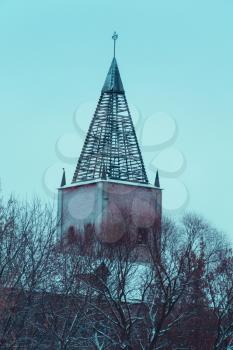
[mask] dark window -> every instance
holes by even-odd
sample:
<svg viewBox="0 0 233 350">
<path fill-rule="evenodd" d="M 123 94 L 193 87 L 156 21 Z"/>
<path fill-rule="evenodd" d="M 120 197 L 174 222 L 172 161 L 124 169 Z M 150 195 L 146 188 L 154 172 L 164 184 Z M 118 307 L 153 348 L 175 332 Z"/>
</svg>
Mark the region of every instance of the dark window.
<svg viewBox="0 0 233 350">
<path fill-rule="evenodd" d="M 68 231 L 68 236 L 74 236 L 75 234 L 75 227 L 73 226 L 69 226 Z"/>
<path fill-rule="evenodd" d="M 143 227 L 139 227 L 141 228 L 138 228 L 137 237 L 137 243 L 140 244 L 146 244 L 148 241 L 148 229 Z"/>
<path fill-rule="evenodd" d="M 77 243 L 77 234 L 76 230 L 74 226 L 70 226 L 68 229 L 67 234 L 67 240 L 69 244 L 76 243 Z"/>
</svg>

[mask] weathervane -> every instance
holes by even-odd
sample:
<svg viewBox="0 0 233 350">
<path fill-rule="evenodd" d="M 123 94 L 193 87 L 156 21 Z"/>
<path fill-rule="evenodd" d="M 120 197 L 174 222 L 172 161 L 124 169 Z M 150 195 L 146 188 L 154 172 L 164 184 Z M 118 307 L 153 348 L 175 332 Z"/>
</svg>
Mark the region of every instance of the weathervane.
<svg viewBox="0 0 233 350">
<path fill-rule="evenodd" d="M 118 33 L 117 35 L 116 31 L 114 31 L 112 38 L 114 41 L 114 59 L 115 57 L 115 51 L 116 45 L 116 41 L 118 38 Z"/>
</svg>

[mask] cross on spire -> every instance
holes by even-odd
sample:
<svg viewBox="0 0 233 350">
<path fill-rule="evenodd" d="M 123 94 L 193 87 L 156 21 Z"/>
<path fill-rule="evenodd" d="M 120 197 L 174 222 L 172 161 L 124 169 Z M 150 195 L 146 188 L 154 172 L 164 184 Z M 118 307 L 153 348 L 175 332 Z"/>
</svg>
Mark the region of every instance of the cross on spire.
<svg viewBox="0 0 233 350">
<path fill-rule="evenodd" d="M 118 33 L 117 35 L 116 31 L 114 31 L 112 38 L 114 41 L 114 59 L 115 57 L 115 53 L 116 45 L 116 41 L 118 38 Z"/>
</svg>

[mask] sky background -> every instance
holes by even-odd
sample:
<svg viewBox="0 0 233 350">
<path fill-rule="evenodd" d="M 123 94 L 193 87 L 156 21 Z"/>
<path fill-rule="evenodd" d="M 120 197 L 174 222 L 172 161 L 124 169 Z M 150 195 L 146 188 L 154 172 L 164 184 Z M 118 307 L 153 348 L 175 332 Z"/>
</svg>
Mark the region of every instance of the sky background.
<svg viewBox="0 0 233 350">
<path fill-rule="evenodd" d="M 167 207 L 178 198 L 185 198 L 184 189 L 190 201 L 179 204 L 181 213 L 189 209 L 202 214 L 218 228 L 225 231 L 233 238 L 233 216 L 232 201 L 233 163 L 232 159 L 233 139 L 233 72 L 232 68 L 233 56 L 232 38 L 233 34 L 233 2 L 229 0 L 174 0 L 153 1 L 67 0 L 0 0 L 0 118 L 1 122 L 0 155 L 1 168 L 0 175 L 2 192 L 8 194 L 12 192 L 23 198 L 37 195 L 45 199 L 51 200 L 47 187 L 57 189 L 61 176 L 61 167 L 66 166 L 69 183 L 80 151 L 80 140 L 76 142 L 75 137 L 80 138 L 80 131 L 76 126 L 81 126 L 84 132 L 92 117 L 90 110 L 94 108 L 112 58 L 112 33 L 115 29 L 119 34 L 117 45 L 117 58 L 128 101 L 132 104 L 134 123 L 139 115 L 143 121 L 137 128 L 144 157 L 148 158 L 146 147 L 152 145 L 149 159 L 156 158 L 161 150 L 169 152 L 159 161 L 153 160 L 154 164 L 161 169 L 161 184 L 164 189 L 164 202 Z M 167 131 L 167 142 L 160 144 L 159 136 Z M 172 131 L 172 121 L 176 122 L 177 132 Z M 73 115 L 76 108 L 75 121 Z"/>
</svg>

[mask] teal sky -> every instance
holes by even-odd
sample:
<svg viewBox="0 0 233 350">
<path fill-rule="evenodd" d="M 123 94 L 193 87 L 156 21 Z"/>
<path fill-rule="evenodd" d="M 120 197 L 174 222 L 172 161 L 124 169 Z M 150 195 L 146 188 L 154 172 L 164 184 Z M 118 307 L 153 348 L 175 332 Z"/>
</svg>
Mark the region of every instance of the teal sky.
<svg viewBox="0 0 233 350">
<path fill-rule="evenodd" d="M 171 115 L 175 118 L 179 132 L 175 145 L 184 155 L 187 163 L 185 171 L 178 178 L 186 184 L 190 199 L 188 208 L 203 214 L 215 225 L 229 233 L 233 240 L 233 218 L 232 199 L 233 163 L 232 159 L 233 139 L 233 62 L 233 24 L 232 20 L 233 4 L 232 0 L 194 0 L 147 1 L 73 0 L 0 0 L 0 101 L 1 135 L 0 139 L 1 185 L 3 192 L 13 192 L 23 197 L 35 194 L 47 198 L 41 181 L 46 168 L 57 162 L 55 147 L 57 140 L 62 134 L 74 131 L 72 116 L 75 109 L 80 103 L 98 100 L 101 88 L 112 58 L 112 48 L 111 35 L 115 29 L 119 34 L 117 45 L 117 57 L 122 78 L 129 102 L 137 105 L 145 116 L 161 112 Z M 153 137 L 153 127 L 147 131 L 149 138 Z M 161 181 L 166 199 L 166 181 Z M 91 115 L 83 115 L 89 124 Z M 58 180 L 54 177 L 54 188 Z"/>
</svg>

